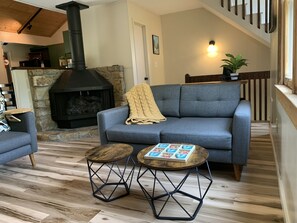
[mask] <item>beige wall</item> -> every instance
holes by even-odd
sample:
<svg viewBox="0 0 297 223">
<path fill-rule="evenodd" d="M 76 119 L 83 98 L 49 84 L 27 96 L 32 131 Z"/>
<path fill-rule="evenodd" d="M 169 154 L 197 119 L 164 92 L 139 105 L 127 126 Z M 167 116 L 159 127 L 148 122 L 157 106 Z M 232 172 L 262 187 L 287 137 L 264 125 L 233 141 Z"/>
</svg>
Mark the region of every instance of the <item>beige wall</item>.
<svg viewBox="0 0 297 223">
<path fill-rule="evenodd" d="M 269 70 L 270 68 L 270 49 L 261 43 L 228 24 L 213 14 L 202 8 L 198 9 L 192 10 L 161 16 L 164 48 L 165 80 L 166 83 L 184 83 L 184 76 L 187 72 L 192 75 L 215 74 L 222 73 L 221 63 L 221 59 L 225 57 L 225 53 L 229 52 L 235 54 L 240 54 L 248 59 L 248 67 L 240 69 L 239 72 Z M 216 57 L 210 58 L 207 53 L 208 44 L 210 40 L 215 40 L 218 49 L 218 53 Z"/>
<path fill-rule="evenodd" d="M 149 66 L 149 72 L 151 84 L 160 84 L 164 83 L 164 64 L 163 59 L 162 36 L 161 21 L 160 16 L 155 15 L 137 6 L 129 1 L 120 1 L 114 3 L 91 7 L 88 9 L 81 11 L 82 27 L 83 31 L 84 47 L 87 67 L 93 67 L 108 66 L 118 64 L 124 66 L 126 89 L 129 90 L 134 84 L 133 68 L 134 62 L 133 27 L 133 23 L 136 22 L 146 26 L 147 50 Z M 152 52 L 152 34 L 159 35 L 161 46 L 160 44 L 161 55 L 154 55 Z"/>
<path fill-rule="evenodd" d="M 127 1 L 121 1 L 114 3 L 91 7 L 88 9 L 81 11 L 82 26 L 83 32 L 84 46 L 86 61 L 86 65 L 90 68 L 95 67 L 115 65 L 124 65 L 125 81 L 127 89 L 131 88 L 133 84 L 132 60 L 131 53 L 130 35 L 129 30 Z"/>
<path fill-rule="evenodd" d="M 136 66 L 134 58 L 133 47 L 134 47 L 133 28 L 133 24 L 136 23 L 143 25 L 146 29 L 146 45 L 147 49 L 148 67 L 148 71 L 151 85 L 163 84 L 165 82 L 164 77 L 164 59 L 163 42 L 161 22 L 161 17 L 139 7 L 130 1 L 128 1 L 129 22 L 132 51 L 133 66 Z M 160 55 L 153 54 L 152 49 L 152 35 L 156 35 L 159 36 L 160 46 Z"/>
<path fill-rule="evenodd" d="M 30 52 L 30 48 L 33 47 L 34 47 L 34 45 L 20 44 L 10 43 L 4 46 L 3 47 L 4 52 L 7 52 L 9 56 L 10 62 L 10 66 L 13 67 L 18 67 L 19 65 L 19 61 L 29 60 L 28 59 L 28 53 Z"/>
</svg>

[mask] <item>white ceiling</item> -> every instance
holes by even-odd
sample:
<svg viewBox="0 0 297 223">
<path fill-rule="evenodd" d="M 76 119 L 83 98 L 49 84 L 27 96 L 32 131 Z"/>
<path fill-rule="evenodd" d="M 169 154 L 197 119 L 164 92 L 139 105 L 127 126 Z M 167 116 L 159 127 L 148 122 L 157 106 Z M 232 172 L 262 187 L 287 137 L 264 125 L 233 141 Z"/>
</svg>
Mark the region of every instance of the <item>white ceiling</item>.
<svg viewBox="0 0 297 223">
<path fill-rule="evenodd" d="M 159 15 L 163 15 L 165 14 L 188 10 L 201 7 L 199 0 L 131 0 L 131 1 L 140 6 L 154 13 Z M 55 6 L 66 2 L 69 2 L 71 0 L 16 0 L 16 1 L 42 8 L 54 11 L 56 11 L 63 12 L 60 10 L 55 8 Z M 76 0 L 76 2 L 82 3 L 90 6 L 103 4 L 110 3 L 117 1 L 122 1 L 120 0 Z"/>
</svg>

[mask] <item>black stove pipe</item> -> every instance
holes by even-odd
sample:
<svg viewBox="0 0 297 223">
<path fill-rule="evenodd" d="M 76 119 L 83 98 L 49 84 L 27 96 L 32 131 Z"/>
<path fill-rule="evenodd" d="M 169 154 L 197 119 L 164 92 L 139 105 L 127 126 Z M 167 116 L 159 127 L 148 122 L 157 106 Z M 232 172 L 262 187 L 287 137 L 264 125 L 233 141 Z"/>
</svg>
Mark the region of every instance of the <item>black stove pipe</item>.
<svg viewBox="0 0 297 223">
<path fill-rule="evenodd" d="M 66 11 L 67 15 L 68 22 L 68 26 L 70 37 L 70 44 L 72 56 L 72 61 L 73 69 L 76 70 L 83 70 L 86 68 L 85 64 L 85 60 L 83 44 L 82 30 L 81 23 L 80 10 L 86 9 L 90 7 L 89 6 L 79 3 L 72 1 L 70 2 L 65 3 L 58 5 L 56 5 L 56 8 L 61 9 Z"/>
</svg>

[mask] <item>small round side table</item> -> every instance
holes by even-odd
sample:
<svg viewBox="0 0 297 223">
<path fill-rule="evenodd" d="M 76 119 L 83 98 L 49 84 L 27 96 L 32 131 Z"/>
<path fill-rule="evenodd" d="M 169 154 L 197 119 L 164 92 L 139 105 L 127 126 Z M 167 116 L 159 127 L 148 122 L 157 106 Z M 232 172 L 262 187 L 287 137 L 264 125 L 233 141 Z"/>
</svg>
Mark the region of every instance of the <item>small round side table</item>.
<svg viewBox="0 0 297 223">
<path fill-rule="evenodd" d="M 213 181 L 207 159 L 209 154 L 207 150 L 199 145 L 195 145 L 195 150 L 186 162 L 180 162 L 167 160 L 147 159 L 144 156 L 155 146 L 152 146 L 145 148 L 138 153 L 137 158 L 140 165 L 139 171 L 137 177 L 137 181 L 152 209 L 154 215 L 157 219 L 168 220 L 174 220 L 189 221 L 194 220 L 196 216 L 203 204 L 203 200 L 209 189 Z M 201 171 L 199 167 L 205 164 L 207 169 L 205 171 Z M 149 177 L 151 179 L 151 183 L 145 179 Z"/>
<path fill-rule="evenodd" d="M 127 144 L 106 144 L 94 148 L 87 151 L 85 155 L 87 162 L 91 186 L 93 192 L 93 196 L 105 202 L 109 202 L 127 195 L 129 194 L 135 167 L 135 163 L 131 156 L 133 151 L 133 147 Z"/>
</svg>

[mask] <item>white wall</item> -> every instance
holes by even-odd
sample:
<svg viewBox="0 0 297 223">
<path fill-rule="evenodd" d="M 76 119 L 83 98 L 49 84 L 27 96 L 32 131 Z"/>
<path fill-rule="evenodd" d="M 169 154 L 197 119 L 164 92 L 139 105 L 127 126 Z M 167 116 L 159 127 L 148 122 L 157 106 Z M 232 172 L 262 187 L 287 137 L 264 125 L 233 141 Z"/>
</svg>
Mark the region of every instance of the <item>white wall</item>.
<svg viewBox="0 0 297 223">
<path fill-rule="evenodd" d="M 133 32 L 133 24 L 136 23 L 146 26 L 146 44 L 147 48 L 148 66 L 150 80 L 150 84 L 153 85 L 163 84 L 165 82 L 164 75 L 164 62 L 163 39 L 162 34 L 161 17 L 158 15 L 156 15 L 136 5 L 133 2 L 129 1 L 128 2 L 129 21 L 132 52 L 132 60 L 134 55 L 133 50 L 134 45 Z M 160 55 L 153 54 L 152 49 L 152 35 L 155 35 L 159 36 L 160 46 Z"/>
<path fill-rule="evenodd" d="M 293 223 L 297 222 L 297 148 L 297 130 L 290 119 L 281 102 L 276 96 L 276 91 L 275 84 L 279 83 L 278 76 L 281 72 L 281 67 L 278 67 L 278 61 L 282 58 L 278 58 L 278 46 L 280 42 L 279 37 L 279 26 L 271 35 L 271 67 L 270 71 L 271 79 L 270 83 L 271 97 L 271 108 L 272 136 L 279 176 L 279 183 L 282 205 L 284 211 L 286 223 Z M 287 87 L 283 86 L 283 89 Z"/>
<path fill-rule="evenodd" d="M 90 68 L 94 67 L 116 65 L 116 64 L 124 66 L 125 80 L 127 90 L 133 86 L 133 79 L 132 64 L 131 49 L 129 27 L 127 1 L 120 1 L 104 5 L 94 6 L 88 9 L 81 11 L 81 15 L 83 34 L 85 55 L 86 59 L 86 65 Z"/>
<path fill-rule="evenodd" d="M 277 99 L 277 117 L 276 122 L 277 128 L 275 129 L 276 133 L 274 136 L 274 140 L 275 144 L 278 163 L 280 175 L 280 184 L 282 199 L 283 206 L 287 219 L 287 223 L 293 223 L 297 222 L 297 165 L 297 130 L 288 116 L 281 103 Z"/>
<path fill-rule="evenodd" d="M 238 72 L 270 70 L 270 49 L 261 43 L 230 25 L 205 9 L 201 8 L 161 16 L 164 48 L 165 80 L 166 83 L 184 83 L 184 76 L 187 72 L 191 75 L 218 74 L 222 74 L 221 59 L 225 57 L 225 53 L 229 52 L 235 54 L 239 54 L 248 59 L 248 67 L 244 67 Z M 218 51 L 217 56 L 212 58 L 208 56 L 207 51 L 208 44 L 210 40 L 215 40 Z"/>
</svg>

